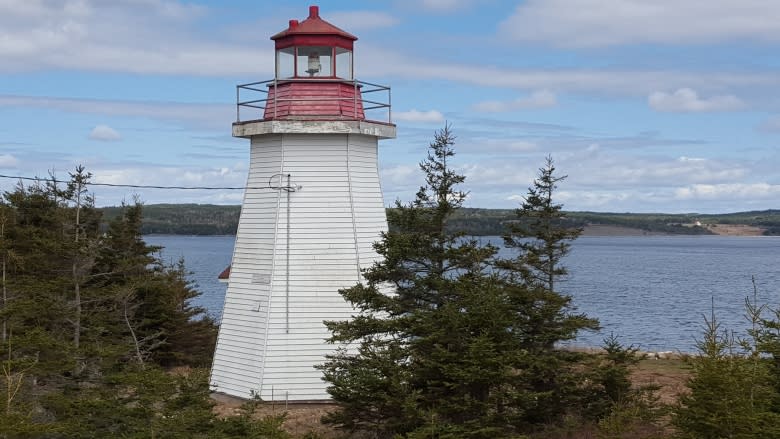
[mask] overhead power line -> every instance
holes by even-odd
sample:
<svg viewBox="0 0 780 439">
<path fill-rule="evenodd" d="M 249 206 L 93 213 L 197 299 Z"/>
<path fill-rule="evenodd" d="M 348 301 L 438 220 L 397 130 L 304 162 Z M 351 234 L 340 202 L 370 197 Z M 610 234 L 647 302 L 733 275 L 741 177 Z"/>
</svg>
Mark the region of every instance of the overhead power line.
<svg viewBox="0 0 780 439">
<path fill-rule="evenodd" d="M 293 192 L 301 188 L 301 186 L 295 185 L 276 185 L 272 184 L 272 180 L 285 176 L 289 178 L 289 174 L 280 174 L 275 174 L 270 177 L 266 186 L 256 187 L 249 186 L 231 187 L 197 186 L 174 186 L 152 185 L 123 184 L 111 183 L 89 182 L 85 184 L 88 186 L 97 186 L 123 188 L 150 189 L 185 190 L 234 190 L 263 189 L 284 190 L 289 192 Z M 0 174 L 0 178 L 4 178 L 20 180 L 41 182 L 42 181 L 49 181 L 55 183 L 69 183 L 67 181 L 49 177 L 47 178 L 18 176 L 4 175 Z"/>
</svg>

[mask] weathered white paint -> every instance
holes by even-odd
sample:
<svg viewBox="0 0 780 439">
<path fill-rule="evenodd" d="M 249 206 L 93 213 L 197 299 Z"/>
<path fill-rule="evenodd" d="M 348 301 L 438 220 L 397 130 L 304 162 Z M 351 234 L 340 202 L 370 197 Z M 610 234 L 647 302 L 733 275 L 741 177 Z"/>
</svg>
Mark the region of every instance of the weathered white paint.
<svg viewBox="0 0 780 439">
<path fill-rule="evenodd" d="M 339 289 L 354 285 L 360 280 L 360 270 L 369 267 L 378 257 L 371 246 L 387 227 L 377 167 L 377 143 L 380 136 L 338 132 L 329 125 L 319 123 L 322 133 L 295 132 L 301 124 L 289 122 L 283 133 L 251 135 L 250 172 L 238 229 L 223 314 L 210 381 L 216 391 L 243 398 L 255 393 L 265 400 L 307 401 L 328 399 L 321 373 L 315 369 L 335 347 L 324 341 L 330 336 L 322 320 L 348 320 L 354 312 L 338 293 Z M 260 189 L 271 180 L 278 184 L 278 175 L 291 175 L 291 183 L 301 188 L 294 191 Z"/>
<path fill-rule="evenodd" d="M 233 137 L 251 138 L 255 136 L 267 134 L 301 134 L 305 133 L 318 134 L 362 134 L 384 139 L 396 137 L 396 125 L 360 120 L 333 120 L 329 121 L 313 120 L 254 120 L 233 124 Z"/>
</svg>

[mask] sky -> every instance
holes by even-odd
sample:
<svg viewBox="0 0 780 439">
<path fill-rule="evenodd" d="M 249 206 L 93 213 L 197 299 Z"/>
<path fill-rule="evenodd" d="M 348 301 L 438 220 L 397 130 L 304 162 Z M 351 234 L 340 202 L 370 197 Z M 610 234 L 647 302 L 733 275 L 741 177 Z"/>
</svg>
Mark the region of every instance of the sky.
<svg viewBox="0 0 780 439">
<path fill-rule="evenodd" d="M 359 37 L 355 47 L 355 78 L 392 87 L 392 121 L 398 125 L 398 138 L 380 141 L 380 173 L 386 203 L 411 200 L 423 180 L 418 168 L 435 131 L 450 123 L 456 137 L 454 167 L 466 176 L 467 207 L 516 208 L 547 155 L 552 156 L 559 174 L 569 176 L 559 184 L 557 198 L 567 210 L 619 212 L 719 213 L 780 208 L 780 2 L 761 0 L 414 0 L 356 1 L 0 0 L 0 174 L 27 177 L 53 175 L 63 179 L 81 163 L 97 183 L 231 187 L 245 185 L 248 168 L 248 140 L 231 138 L 231 124 L 236 120 L 236 85 L 273 78 L 273 34 L 286 29 L 289 19 L 305 20 L 310 3 L 320 5 L 320 17 Z M 98 206 L 113 205 L 138 197 L 145 203 L 179 202 L 241 204 L 241 190 L 189 191 L 93 187 Z M 10 190 L 18 181 L 0 177 L 0 190 Z"/>
</svg>

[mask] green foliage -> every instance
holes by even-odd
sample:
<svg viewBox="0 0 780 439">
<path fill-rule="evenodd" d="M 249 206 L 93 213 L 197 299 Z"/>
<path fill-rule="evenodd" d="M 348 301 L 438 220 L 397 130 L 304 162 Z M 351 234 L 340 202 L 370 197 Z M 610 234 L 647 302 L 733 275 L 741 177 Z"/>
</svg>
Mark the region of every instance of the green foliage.
<svg viewBox="0 0 780 439">
<path fill-rule="evenodd" d="M 202 367 L 210 364 L 216 340 L 215 324 L 212 319 L 205 315 L 204 309 L 190 305 L 190 300 L 200 294 L 192 290 L 185 277 L 186 273 L 182 260 L 177 266 L 164 269 L 161 273 L 146 280 L 134 288 L 134 300 L 139 302 L 133 311 L 138 338 L 149 340 L 155 347 L 149 353 L 150 358 L 156 363 L 163 366 L 190 365 Z"/>
<path fill-rule="evenodd" d="M 0 388 L 4 389 L 0 413 L 0 431 L 8 437 L 222 437 L 207 433 L 224 425 L 212 415 L 206 374 L 192 377 L 170 375 L 159 366 L 208 364 L 217 334 L 213 321 L 202 316 L 202 310 L 190 306 L 188 301 L 197 295 L 186 281 L 183 266 L 167 267 L 156 257 L 157 248 L 145 245 L 141 236 L 142 208 L 140 202 L 126 207 L 101 233 L 101 212 L 94 208 L 88 189 L 90 174 L 79 166 L 64 187 L 52 177 L 5 193 L 0 201 L 0 260 L 2 264 L 2 307 L 0 311 Z"/>
<path fill-rule="evenodd" d="M 61 421 L 59 427 L 60 434 L 53 432 L 46 436 L 53 438 L 83 438 L 106 437 L 147 438 L 233 438 L 286 439 L 290 437 L 281 427 L 284 420 L 284 415 L 256 419 L 255 407 L 251 401 L 244 405 L 239 415 L 226 418 L 217 418 L 212 409 L 214 404 L 209 396 L 208 373 L 207 369 L 194 369 L 175 374 L 169 373 L 157 367 L 146 368 L 129 368 L 108 377 L 102 386 L 91 388 L 70 388 L 60 394 L 53 394 L 48 397 L 48 407 L 56 413 Z"/>
<path fill-rule="evenodd" d="M 631 370 L 643 357 L 638 354 L 638 349 L 633 346 L 623 346 L 613 334 L 604 339 L 603 349 L 605 353 L 598 353 L 588 357 L 585 363 L 586 369 L 582 379 L 587 385 L 583 387 L 583 412 L 586 418 L 597 421 L 602 420 L 610 416 L 612 411 L 617 408 L 626 408 L 631 405 L 640 404 L 645 400 L 644 395 L 646 388 L 637 389 L 632 387 L 630 376 Z"/>
<path fill-rule="evenodd" d="M 519 257 L 505 267 L 518 273 L 528 285 L 537 286 L 555 294 L 555 281 L 568 273 L 561 263 L 562 258 L 569 253 L 572 241 L 582 233 L 582 228 L 572 227 L 565 223 L 566 217 L 561 204 L 556 204 L 553 199 L 558 183 L 566 178 L 566 176 L 556 176 L 552 158 L 548 156 L 544 167 L 539 169 L 539 175 L 534 181 L 517 212 L 518 221 L 509 224 L 509 233 L 504 237 L 505 246 L 520 249 Z"/>
<path fill-rule="evenodd" d="M 696 344 L 700 354 L 689 359 L 692 375 L 687 384 L 690 391 L 682 395 L 674 412 L 673 422 L 683 438 L 780 438 L 780 415 L 772 409 L 772 402 L 777 399 L 777 389 L 772 386 L 769 359 L 761 355 L 761 315 L 762 308 L 747 300 L 748 317 L 754 325 L 751 331 L 752 339 L 738 340 L 726 330 L 722 330 L 714 315 L 705 321 L 704 338 Z"/>
<path fill-rule="evenodd" d="M 756 310 L 755 298 L 753 302 L 746 301 L 747 308 L 750 315 L 761 314 L 759 319 L 752 332 L 756 340 L 757 350 L 762 354 L 766 361 L 769 375 L 769 381 L 774 390 L 774 397 L 771 404 L 771 411 L 780 415 L 780 307 L 775 308 L 765 307 Z M 754 290 L 756 289 L 754 280 Z"/>
<path fill-rule="evenodd" d="M 604 353 L 590 357 L 591 364 L 587 364 L 587 369 L 583 382 L 587 383 L 582 400 L 585 419 L 598 421 L 598 437 L 603 438 L 624 438 L 655 437 L 660 434 L 662 428 L 656 424 L 666 412 L 656 396 L 657 385 L 634 386 L 630 378 L 631 370 L 644 358 L 634 346 L 623 346 L 613 334 L 604 339 Z"/>
<path fill-rule="evenodd" d="M 514 258 L 498 260 L 497 265 L 506 284 L 515 290 L 512 299 L 521 318 L 519 345 L 527 354 L 518 358 L 515 368 L 521 372 L 523 396 L 520 402 L 524 408 L 522 419 L 527 424 L 557 423 L 566 415 L 582 416 L 571 408 L 576 404 L 587 406 L 592 402 L 579 400 L 581 376 L 577 369 L 584 359 L 583 355 L 558 349 L 555 343 L 573 339 L 579 331 L 597 329 L 598 321 L 576 313 L 571 304 L 571 297 L 556 292 L 556 281 L 567 273 L 560 260 L 569 252 L 571 242 L 581 234 L 581 228 L 570 226 L 560 204 L 553 202 L 558 183 L 566 178 L 556 176 L 552 159 L 548 157 L 544 167 L 540 169 L 521 206 L 516 212 L 517 221 L 511 223 L 504 243 L 519 250 Z"/>
<path fill-rule="evenodd" d="M 450 230 L 447 222 L 459 211 L 465 194 L 456 188 L 465 179 L 453 171 L 448 162 L 453 155 L 454 137 L 446 126 L 430 145 L 428 157 L 420 166 L 426 176 L 426 183 L 418 192 L 415 201 L 405 205 L 399 202 L 387 215 L 391 228 L 374 247 L 383 259 L 364 272 L 366 282 L 340 292 L 361 313 L 350 321 L 326 322 L 333 335 L 330 341 L 351 346 L 336 352 L 320 368 L 330 385 L 328 391 L 341 408 L 323 419 L 346 429 L 370 431 L 377 436 L 477 438 L 517 437 L 539 424 L 559 419 L 576 396 L 574 368 L 581 355 L 554 349 L 555 342 L 572 338 L 578 330 L 596 327 L 596 321 L 569 312 L 569 299 L 518 273 L 517 266 L 529 271 L 528 259 L 502 262 L 496 267 L 496 248 L 465 237 L 464 233 Z M 551 274 L 556 278 L 561 273 L 556 252 Z M 548 240 L 559 239 L 557 234 L 541 237 Z"/>
<path fill-rule="evenodd" d="M 256 397 L 245 402 L 240 408 L 239 415 L 221 419 L 218 420 L 218 424 L 215 432 L 222 436 L 211 436 L 214 437 L 237 438 L 266 439 L 289 439 L 292 437 L 283 430 L 282 425 L 286 418 L 286 414 L 267 416 L 257 420 L 256 411 L 261 403 L 258 397 Z M 308 437 L 315 439 L 317 437 L 311 434 L 304 437 L 304 439 Z"/>
</svg>

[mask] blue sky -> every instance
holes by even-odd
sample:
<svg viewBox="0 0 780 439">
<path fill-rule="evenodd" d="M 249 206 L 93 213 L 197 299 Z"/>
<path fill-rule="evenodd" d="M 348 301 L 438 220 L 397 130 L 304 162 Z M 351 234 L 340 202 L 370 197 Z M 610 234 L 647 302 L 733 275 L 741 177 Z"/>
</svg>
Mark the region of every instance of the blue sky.
<svg viewBox="0 0 780 439">
<path fill-rule="evenodd" d="M 455 165 L 465 174 L 470 207 L 515 208 L 548 153 L 562 173 L 569 176 L 559 189 L 559 199 L 568 210 L 716 213 L 780 207 L 780 38 L 780 2 L 757 0 L 532 0 L 521 1 L 471 0 L 319 1 L 31 0 L 0 0 L 0 174 L 42 176 L 52 172 L 63 177 L 78 164 L 84 164 L 97 182 L 152 185 L 243 186 L 248 166 L 248 140 L 230 138 L 230 127 L 235 118 L 235 85 L 272 78 L 274 46 L 268 37 L 286 28 L 289 19 L 305 19 L 309 4 L 319 4 L 321 17 L 359 37 L 355 47 L 356 78 L 391 86 L 394 120 L 399 138 L 380 142 L 380 168 L 386 203 L 411 199 L 422 180 L 417 167 L 435 130 L 450 122 L 457 136 Z M 112 205 L 138 194 L 146 203 L 179 202 L 239 204 L 243 195 L 236 191 L 125 190 L 95 187 L 97 205 Z M 9 190 L 16 181 L 0 178 L 0 189 Z"/>
</svg>

